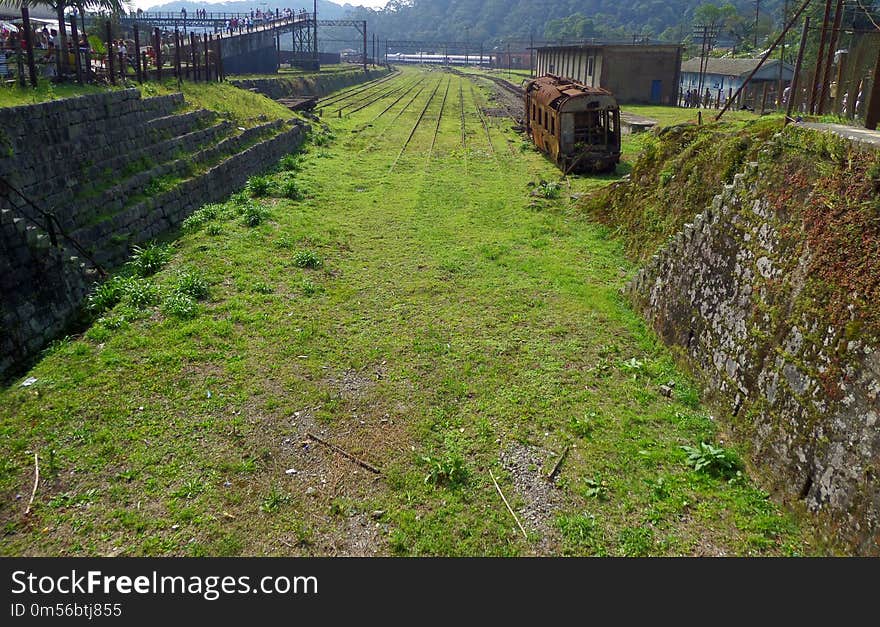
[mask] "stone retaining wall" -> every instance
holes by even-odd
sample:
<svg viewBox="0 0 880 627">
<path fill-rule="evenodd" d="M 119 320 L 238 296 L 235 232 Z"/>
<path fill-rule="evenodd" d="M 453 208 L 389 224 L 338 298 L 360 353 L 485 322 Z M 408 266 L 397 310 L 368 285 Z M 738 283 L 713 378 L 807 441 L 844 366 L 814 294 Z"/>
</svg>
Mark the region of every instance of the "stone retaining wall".
<svg viewBox="0 0 880 627">
<path fill-rule="evenodd" d="M 54 211 L 65 231 L 99 263 L 109 269 L 126 261 L 132 245 L 144 243 L 177 227 L 183 219 L 205 203 L 219 201 L 241 187 L 249 176 L 273 166 L 282 156 L 295 150 L 303 141 L 308 128 L 297 122 L 274 121 L 220 140 L 229 125 L 213 124 L 214 114 L 200 112 L 172 115 L 183 102 L 182 94 L 142 100 L 137 90 L 125 90 L 23 107 L 0 109 L 4 156 L 0 160 L 0 175 L 29 197 L 40 209 Z M 63 238 L 58 237 L 59 248 L 52 247 L 43 215 L 11 193 L 0 198 L 0 288 L 0 380 L 12 374 L 73 323 L 96 275 L 93 266 Z M 81 202 L 72 201 L 92 174 L 105 168 L 116 171 L 142 157 L 138 150 L 151 137 L 150 154 L 160 162 Z M 160 176 L 179 176 L 184 180 L 172 188 L 134 203 L 130 200 Z M 214 164 L 196 177 L 189 174 L 192 164 Z"/>
<path fill-rule="evenodd" d="M 804 502 L 819 518 L 830 536 L 849 544 L 862 554 L 880 554 L 880 351 L 844 328 L 796 307 L 811 257 L 796 219 L 769 205 L 756 188 L 762 172 L 753 163 L 657 255 L 641 270 L 626 290 L 631 300 L 668 344 L 679 347 L 730 412 L 732 425 L 740 439 L 751 443 L 751 457 L 764 484 L 784 500 Z"/>
</svg>

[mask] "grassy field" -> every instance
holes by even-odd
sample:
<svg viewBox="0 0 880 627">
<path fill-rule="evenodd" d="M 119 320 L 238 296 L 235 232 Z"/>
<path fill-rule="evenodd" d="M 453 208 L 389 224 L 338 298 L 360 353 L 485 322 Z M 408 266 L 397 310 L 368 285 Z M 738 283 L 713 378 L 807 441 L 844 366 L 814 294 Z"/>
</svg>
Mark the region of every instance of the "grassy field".
<svg viewBox="0 0 880 627">
<path fill-rule="evenodd" d="M 27 375 L 37 380 L 24 388 L 19 380 L 0 392 L 1 553 L 8 555 L 800 555 L 827 552 L 791 514 L 780 509 L 749 479 L 746 468 L 700 400 L 698 388 L 617 292 L 634 270 L 608 232 L 578 217 L 571 197 L 605 184 L 609 177 L 560 180 L 560 172 L 509 129 L 509 120 L 483 117 L 488 95 L 466 79 L 445 73 L 407 69 L 389 85 L 352 89 L 324 102 L 329 127 L 318 129 L 306 151 L 283 160 L 277 173 L 252 179 L 246 191 L 226 203 L 201 210 L 164 255 L 147 252 L 124 271 L 122 302 L 103 312 L 83 336 L 56 343 Z M 24 515 L 34 482 L 34 454 L 40 457 L 41 478 L 30 515 Z M 526 536 L 501 501 L 493 477 L 517 514 Z"/>
</svg>

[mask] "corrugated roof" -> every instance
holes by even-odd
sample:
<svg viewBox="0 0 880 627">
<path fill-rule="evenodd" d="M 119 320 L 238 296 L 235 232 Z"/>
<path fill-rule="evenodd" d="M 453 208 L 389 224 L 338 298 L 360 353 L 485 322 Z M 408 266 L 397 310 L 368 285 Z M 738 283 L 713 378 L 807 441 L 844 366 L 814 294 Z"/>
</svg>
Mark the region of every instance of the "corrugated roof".
<svg viewBox="0 0 880 627">
<path fill-rule="evenodd" d="M 706 73 L 731 76 L 740 76 L 749 74 L 757 67 L 760 62 L 760 58 L 709 58 Z M 700 58 L 696 57 L 682 63 L 681 71 L 685 72 L 700 73 Z M 779 60 L 768 60 L 763 67 L 768 67 L 777 64 Z"/>
</svg>

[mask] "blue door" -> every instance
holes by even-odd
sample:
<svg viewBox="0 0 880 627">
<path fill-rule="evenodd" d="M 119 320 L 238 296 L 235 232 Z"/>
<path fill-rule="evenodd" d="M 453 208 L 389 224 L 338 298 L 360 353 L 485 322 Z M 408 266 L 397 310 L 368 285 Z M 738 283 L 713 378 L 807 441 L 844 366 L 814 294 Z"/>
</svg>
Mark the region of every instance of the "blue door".
<svg viewBox="0 0 880 627">
<path fill-rule="evenodd" d="M 662 80 L 653 80 L 651 88 L 651 104 L 661 104 L 663 90 L 662 89 Z"/>
</svg>

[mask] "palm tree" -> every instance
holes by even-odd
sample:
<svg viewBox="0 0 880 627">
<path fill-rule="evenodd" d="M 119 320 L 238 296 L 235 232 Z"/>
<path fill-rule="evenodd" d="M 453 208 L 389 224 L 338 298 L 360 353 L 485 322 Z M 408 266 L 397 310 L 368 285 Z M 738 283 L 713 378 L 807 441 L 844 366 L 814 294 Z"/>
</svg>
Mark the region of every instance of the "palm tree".
<svg viewBox="0 0 880 627">
<path fill-rule="evenodd" d="M 76 7 L 82 14 L 87 9 L 107 11 L 111 13 L 121 13 L 125 10 L 126 0 L 24 0 L 23 4 L 29 6 L 47 6 L 55 10 L 59 26 L 59 34 L 60 42 L 56 54 L 59 60 L 58 67 L 61 74 L 65 74 L 67 70 L 68 57 L 66 53 L 68 49 L 67 36 L 64 13 L 68 7 Z"/>
</svg>

